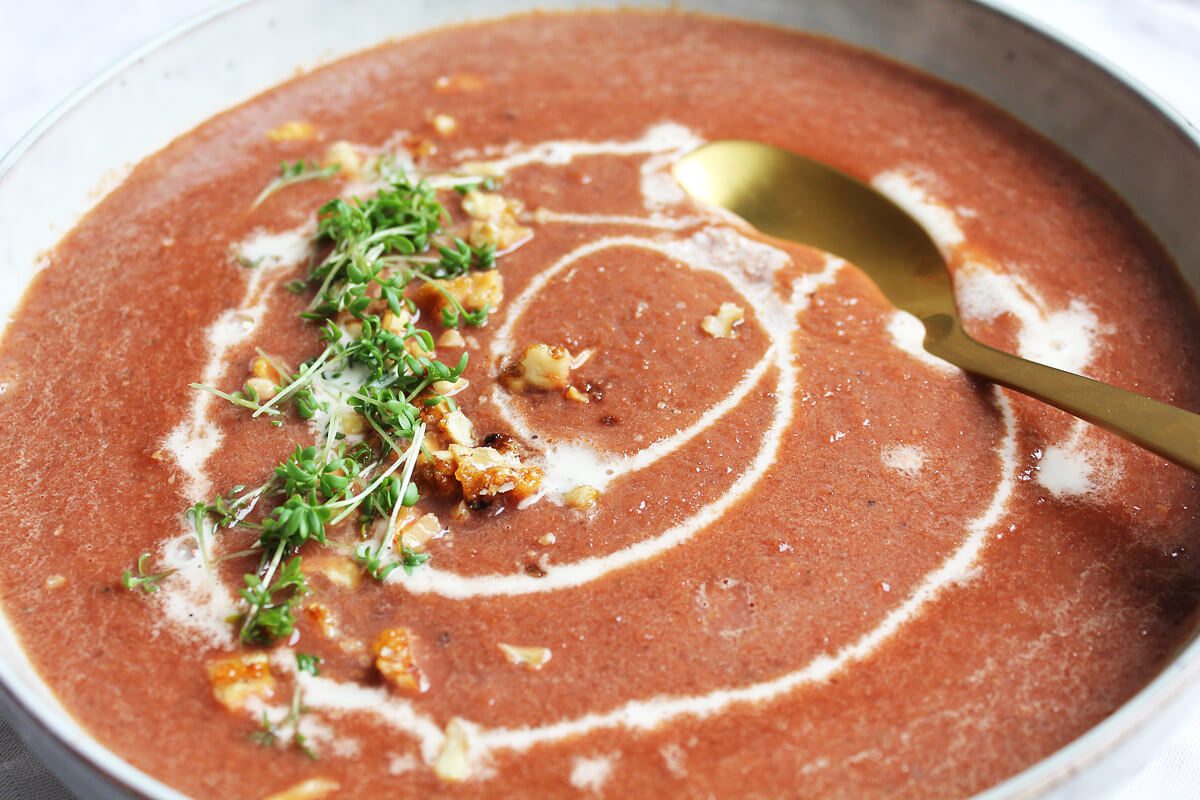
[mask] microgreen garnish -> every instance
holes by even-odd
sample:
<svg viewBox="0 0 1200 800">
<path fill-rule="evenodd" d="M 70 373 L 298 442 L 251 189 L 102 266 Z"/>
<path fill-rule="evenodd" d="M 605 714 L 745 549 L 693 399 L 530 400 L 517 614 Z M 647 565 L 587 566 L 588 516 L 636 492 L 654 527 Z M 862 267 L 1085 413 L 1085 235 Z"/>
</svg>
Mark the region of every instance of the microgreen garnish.
<svg viewBox="0 0 1200 800">
<path fill-rule="evenodd" d="M 297 670 L 308 673 L 314 676 L 320 676 L 319 665 L 323 660 L 321 657 L 304 653 L 296 653 Z"/>
<path fill-rule="evenodd" d="M 211 573 L 211 548 L 218 533 L 234 528 L 256 531 L 257 568 L 243 576 L 242 607 L 233 620 L 242 642 L 267 644 L 295 635 L 296 605 L 310 592 L 300 551 L 324 543 L 337 526 L 356 514 L 363 541 L 351 552 L 367 573 L 381 582 L 398 568 L 408 573 L 430 559 L 397 541 L 402 510 L 421 498 L 412 476 L 425 439 L 422 409 L 442 402 L 453 411 L 454 401 L 435 392 L 434 384 L 456 382 L 467 367 L 466 353 L 453 366 L 435 359 L 433 334 L 416 326 L 421 314 L 408 291 L 418 285 L 433 285 L 446 300 L 440 321 L 445 326 L 485 324 L 489 308 L 466 309 L 443 282 L 496 265 L 492 246 L 476 247 L 446 232 L 449 217 L 430 182 L 412 180 L 392 163 L 379 169 L 388 184 L 371 199 L 331 199 L 318 212 L 318 240 L 329 245 L 328 254 L 312 268 L 306 281 L 292 281 L 288 290 L 315 294 L 303 316 L 318 325 L 322 351 L 292 371 L 260 350 L 258 355 L 276 372 L 274 392 L 260 394 L 250 383 L 234 394 L 200 384 L 191 385 L 281 425 L 290 412 L 319 426 L 317 444 L 296 446 L 260 487 L 249 491 L 243 487 L 187 510 L 205 567 Z M 286 165 L 255 203 L 293 182 L 331 176 L 338 168 L 297 161 Z M 137 576 L 126 570 L 124 585 L 151 593 L 170 572 L 150 573 L 146 566 L 149 554 L 138 559 Z M 488 178 L 455 177 L 440 188 L 466 190 L 492 184 Z M 316 668 L 316 661 L 297 661 L 299 669 Z M 351 438 L 346 423 L 352 416 L 356 424 Z"/>
<path fill-rule="evenodd" d="M 271 195 L 283 188 L 298 183 L 316 179 L 326 179 L 338 173 L 341 168 L 339 164 L 333 164 L 323 167 L 314 162 L 299 160 L 293 163 L 281 162 L 279 175 L 270 182 L 260 193 L 252 203 L 251 208 L 256 208 Z"/>
<path fill-rule="evenodd" d="M 277 723 L 271 721 L 267 712 L 263 711 L 259 730 L 248 735 L 250 740 L 266 747 L 276 746 L 290 730 L 290 741 L 305 755 L 313 760 L 318 760 L 318 755 L 307 743 L 306 737 L 300 730 L 301 719 L 310 709 L 304 705 L 301 690 L 297 687 L 294 691 L 285 717 Z"/>
<path fill-rule="evenodd" d="M 126 589 L 139 589 L 148 594 L 158 591 L 158 582 L 175 572 L 175 569 L 169 569 L 156 573 L 147 572 L 146 564 L 153 556 L 149 553 L 145 553 L 138 557 L 136 564 L 137 576 L 133 574 L 132 570 L 128 569 L 123 572 L 122 583 Z"/>
</svg>

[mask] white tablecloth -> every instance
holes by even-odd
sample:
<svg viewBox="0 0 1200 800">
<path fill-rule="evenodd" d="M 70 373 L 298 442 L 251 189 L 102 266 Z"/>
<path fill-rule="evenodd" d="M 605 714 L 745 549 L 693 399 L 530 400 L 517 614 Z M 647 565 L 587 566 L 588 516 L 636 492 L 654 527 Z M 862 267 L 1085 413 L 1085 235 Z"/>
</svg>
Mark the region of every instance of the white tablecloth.
<svg viewBox="0 0 1200 800">
<path fill-rule="evenodd" d="M 0 0 L 0 153 L 5 152 L 50 109 L 84 81 L 160 33 L 214 5 L 212 0 L 47 0 L 27 2 Z M 1159 95 L 1200 126 L 1200 0 L 988 0 L 994 5 L 1014 10 L 1064 33 L 1066 37 L 1110 61 Z M 1129 786 L 1115 787 L 1108 800 L 1194 800 L 1200 796 L 1200 718 L 1195 718 L 1170 741 L 1163 741 L 1161 753 Z M 0 720 L 0 800 L 70 800 L 70 796 Z"/>
</svg>

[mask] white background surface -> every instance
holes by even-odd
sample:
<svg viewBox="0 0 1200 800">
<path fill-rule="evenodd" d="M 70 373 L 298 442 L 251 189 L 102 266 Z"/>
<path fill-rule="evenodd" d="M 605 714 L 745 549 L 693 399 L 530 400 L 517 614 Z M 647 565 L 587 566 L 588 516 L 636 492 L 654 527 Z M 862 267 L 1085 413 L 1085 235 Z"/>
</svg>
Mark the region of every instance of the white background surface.
<svg viewBox="0 0 1200 800">
<path fill-rule="evenodd" d="M 80 85 L 134 49 L 213 6 L 212 0 L 0 0 L 0 154 L 12 147 L 26 131 Z M 1200 126 L 1200 0 L 989 0 L 992 4 L 1040 22 L 1126 72 L 1176 108 L 1195 125 Z M 1192 800 L 1200 797 L 1200 718 L 1196 718 L 1170 742 L 1164 742 L 1159 756 L 1128 787 L 1116 787 L 1108 800 Z M 14 744 L 0 721 L 0 798 L 56 798 L 62 795 L 27 752 Z M 1197 223 L 1200 227 L 1200 190 L 1197 186 Z"/>
</svg>

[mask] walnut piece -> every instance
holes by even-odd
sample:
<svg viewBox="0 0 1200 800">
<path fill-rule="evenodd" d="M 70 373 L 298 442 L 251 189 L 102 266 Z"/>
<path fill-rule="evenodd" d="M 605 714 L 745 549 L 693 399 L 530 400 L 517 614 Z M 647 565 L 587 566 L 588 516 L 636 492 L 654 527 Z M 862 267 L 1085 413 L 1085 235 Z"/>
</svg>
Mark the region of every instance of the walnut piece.
<svg viewBox="0 0 1200 800">
<path fill-rule="evenodd" d="M 208 677 L 214 696 L 219 703 L 231 711 L 239 711 L 245 708 L 247 702 L 253 698 L 268 698 L 274 693 L 275 681 L 271 673 L 268 655 L 262 652 L 253 652 L 228 656 L 209 663 L 207 667 Z"/>
<path fill-rule="evenodd" d="M 716 315 L 709 315 L 704 317 L 700 325 L 703 331 L 716 338 L 735 338 L 734 328 L 742 323 L 744 319 L 744 310 L 737 304 L 726 302 L 721 304 Z"/>
<path fill-rule="evenodd" d="M 442 311 L 452 305 L 439 288 L 451 296 L 467 311 L 479 311 L 486 307 L 491 311 L 497 309 L 503 297 L 503 286 L 500 274 L 495 270 L 472 272 L 455 278 L 437 282 L 437 286 L 425 282 L 415 294 L 416 302 L 440 319 Z"/>
<path fill-rule="evenodd" d="M 517 219 L 523 208 L 523 203 L 494 193 L 488 193 L 471 190 L 464 197 L 462 203 L 463 209 L 472 219 L 467 238 L 471 245 L 478 247 L 490 245 L 500 252 L 506 251 L 527 240 L 532 234 L 530 229 L 521 225 Z"/>
<path fill-rule="evenodd" d="M 464 498 L 469 502 L 495 498 L 507 494 L 519 501 L 531 496 L 539 490 L 544 474 L 540 468 L 523 463 L 514 453 L 502 453 L 491 447 L 473 447 L 451 444 L 449 449 L 456 465 L 454 476 L 461 485 Z"/>
<path fill-rule="evenodd" d="M 552 657 L 552 652 L 549 648 L 537 646 L 520 646 L 498 643 L 499 648 L 511 664 L 524 666 L 538 672 Z"/>
<path fill-rule="evenodd" d="M 467 728 L 459 718 L 452 718 L 447 725 L 445 731 L 445 738 L 433 767 L 435 774 L 445 782 L 461 782 L 468 777 L 470 770 L 468 751 Z"/>
<path fill-rule="evenodd" d="M 526 347 L 517 363 L 505 368 L 499 379 L 512 391 L 523 391 L 529 388 L 544 390 L 564 389 L 568 385 L 573 364 L 572 356 L 566 348 L 539 343 Z"/>
<path fill-rule="evenodd" d="M 423 692 L 429 687 L 417 665 L 413 652 L 413 639 L 408 629 L 399 627 L 383 630 L 373 641 L 371 651 L 375 658 L 375 666 L 383 677 L 396 688 L 408 692 Z"/>
<path fill-rule="evenodd" d="M 311 122 L 293 120 L 284 123 L 268 131 L 267 136 L 272 142 L 281 142 L 307 140 L 314 138 L 316 131 Z"/>
<path fill-rule="evenodd" d="M 341 788 L 339 783 L 334 779 L 323 777 L 314 777 L 300 782 L 283 791 L 270 795 L 262 800 L 322 800 Z"/>
</svg>

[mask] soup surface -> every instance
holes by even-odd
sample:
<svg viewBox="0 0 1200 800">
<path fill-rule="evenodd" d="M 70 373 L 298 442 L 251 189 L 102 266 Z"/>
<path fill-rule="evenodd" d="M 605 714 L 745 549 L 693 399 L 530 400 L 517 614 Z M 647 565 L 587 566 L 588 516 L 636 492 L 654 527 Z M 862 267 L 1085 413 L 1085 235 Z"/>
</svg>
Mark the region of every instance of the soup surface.
<svg viewBox="0 0 1200 800">
<path fill-rule="evenodd" d="M 677 14 L 614 13 L 522 17 L 435 32 L 379 48 L 300 77 L 206 123 L 142 163 L 49 254 L 0 350 L 0 449 L 9 454 L 0 590 L 7 615 L 62 704 L 103 743 L 145 771 L 197 798 L 326 797 L 965 797 L 1052 753 L 1106 716 L 1150 679 L 1187 632 L 1197 597 L 1197 485 L 1193 475 L 1049 407 L 993 388 L 922 352 L 920 323 L 891 307 L 853 264 L 769 240 L 687 199 L 669 175 L 672 162 L 704 141 L 735 136 L 786 145 L 871 181 L 922 218 L 947 252 L 968 330 L 987 343 L 1192 409 L 1200 409 L 1200 327 L 1187 290 L 1160 248 L 1098 180 L 1015 122 L 965 93 L 863 52 L 792 32 Z"/>
</svg>

